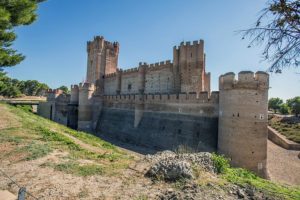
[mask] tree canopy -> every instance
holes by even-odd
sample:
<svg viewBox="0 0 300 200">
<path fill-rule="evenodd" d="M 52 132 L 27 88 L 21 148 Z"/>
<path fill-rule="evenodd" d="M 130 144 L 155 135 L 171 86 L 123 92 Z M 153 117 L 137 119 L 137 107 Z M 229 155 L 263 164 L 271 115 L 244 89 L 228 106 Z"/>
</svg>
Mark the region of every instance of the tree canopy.
<svg viewBox="0 0 300 200">
<path fill-rule="evenodd" d="M 291 99 L 288 99 L 287 102 L 287 104 L 290 108 L 293 114 L 294 113 L 297 117 L 300 113 L 300 96 L 298 96 Z"/>
<path fill-rule="evenodd" d="M 0 69 L 3 67 L 8 67 L 13 66 L 19 63 L 26 57 L 11 47 L 17 36 L 14 31 L 14 27 L 24 25 L 28 25 L 34 22 L 37 18 L 36 9 L 37 11 L 37 4 L 45 0 L 1 0 L 0 3 Z"/>
<path fill-rule="evenodd" d="M 269 109 L 275 110 L 274 111 L 275 113 L 279 110 L 281 105 L 283 104 L 283 100 L 279 98 L 273 98 L 269 99 L 268 105 Z"/>
<path fill-rule="evenodd" d="M 56 88 L 62 90 L 65 94 L 69 94 L 70 92 L 68 87 L 63 85 L 63 86 L 58 87 L 60 88 Z"/>
<path fill-rule="evenodd" d="M 18 97 L 22 95 L 33 96 L 43 96 L 47 89 L 49 89 L 48 85 L 41 83 L 36 80 L 18 81 L 20 80 L 9 78 L 4 72 L 0 72 L 0 94 L 1 96 L 12 97 Z"/>
<path fill-rule="evenodd" d="M 260 15 L 255 23 L 253 27 L 246 30 L 241 31 L 244 40 L 247 36 L 250 40 L 249 48 L 253 45 L 264 45 L 264 49 L 262 53 L 264 60 L 270 61 L 272 64 L 268 71 L 272 72 L 281 73 L 282 69 L 286 68 L 291 66 L 298 67 L 300 63 L 300 0 L 268 0 L 267 7 L 262 10 Z"/>
</svg>

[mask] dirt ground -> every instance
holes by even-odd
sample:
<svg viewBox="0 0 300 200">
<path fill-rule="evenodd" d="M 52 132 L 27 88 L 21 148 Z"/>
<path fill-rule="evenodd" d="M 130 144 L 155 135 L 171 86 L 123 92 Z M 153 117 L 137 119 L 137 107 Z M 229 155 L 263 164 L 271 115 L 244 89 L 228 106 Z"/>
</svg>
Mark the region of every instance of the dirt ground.
<svg viewBox="0 0 300 200">
<path fill-rule="evenodd" d="M 161 194 L 172 194 L 178 191 L 178 185 L 174 184 L 169 184 L 162 181 L 154 181 L 144 176 L 150 164 L 143 160 L 143 155 L 127 150 L 126 151 L 134 156 L 134 162 L 128 167 L 121 170 L 117 174 L 85 176 L 79 176 L 55 170 L 53 167 L 46 166 L 50 163 L 58 164 L 68 162 L 68 152 L 57 149 L 45 156 L 34 160 L 21 160 L 25 153 L 13 154 L 15 156 L 3 156 L 17 147 L 8 142 L 2 142 L 0 145 L 0 169 L 20 185 L 25 186 L 28 191 L 40 199 L 54 200 L 59 199 L 85 199 L 89 200 L 96 199 L 125 199 L 131 200 L 160 199 Z M 299 184 L 300 178 L 300 161 L 296 159 L 297 152 L 292 152 L 284 150 L 269 142 L 268 157 L 269 170 L 272 180 L 290 184 Z M 191 195 L 197 196 L 197 199 L 236 199 L 236 196 L 228 193 L 228 191 L 217 186 L 212 183 L 208 189 L 203 188 Z M 5 110 L 6 108 L 0 105 L 0 113 L 7 113 L 4 115 L 0 115 L 0 132 L 5 129 L 19 126 L 18 120 L 15 120 L 14 116 Z M 1 174 L 0 179 L 0 190 L 7 190 L 16 195 L 18 192 L 18 187 Z M 97 153 L 101 153 L 99 149 L 76 138 L 66 135 L 83 148 Z M 83 164 L 94 162 L 91 160 L 84 160 L 82 159 L 78 161 Z M 207 177 L 210 179 L 216 179 L 216 177 Z M 34 199 L 28 196 L 27 200 Z"/>
<path fill-rule="evenodd" d="M 298 156 L 300 153 L 300 151 L 287 150 L 275 144 L 269 140 L 268 143 L 267 165 L 271 180 L 282 183 L 293 185 L 300 185 L 300 159 Z"/>
</svg>

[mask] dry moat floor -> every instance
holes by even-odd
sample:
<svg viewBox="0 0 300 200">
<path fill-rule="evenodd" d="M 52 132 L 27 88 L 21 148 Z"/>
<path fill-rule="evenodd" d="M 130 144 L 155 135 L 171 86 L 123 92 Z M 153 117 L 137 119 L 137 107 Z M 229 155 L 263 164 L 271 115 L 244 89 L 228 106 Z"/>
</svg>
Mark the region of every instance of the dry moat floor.
<svg viewBox="0 0 300 200">
<path fill-rule="evenodd" d="M 7 190 L 14 194 L 18 193 L 19 188 L 3 175 L 2 171 L 21 186 L 25 186 L 32 195 L 41 199 L 144 199 L 269 199 L 300 199 L 300 161 L 297 156 L 299 152 L 285 150 L 269 142 L 268 155 L 269 174 L 272 180 L 279 183 L 264 180 L 255 176 L 246 170 L 230 168 L 224 162 L 224 158 L 214 155 L 208 157 L 210 161 L 205 165 L 211 165 L 214 171 L 208 170 L 196 162 L 187 163 L 186 161 L 176 158 L 182 166 L 191 168 L 192 178 L 188 179 L 167 180 L 162 176 L 149 177 L 144 174 L 156 163 L 143 155 L 118 147 L 86 133 L 75 131 L 18 108 L 13 107 L 0 103 L 0 190 Z M 172 158 L 165 163 L 174 165 Z M 150 156 L 155 161 L 159 156 Z M 163 155 L 174 155 L 167 152 Z M 28 199 L 35 199 L 27 195 Z"/>
</svg>

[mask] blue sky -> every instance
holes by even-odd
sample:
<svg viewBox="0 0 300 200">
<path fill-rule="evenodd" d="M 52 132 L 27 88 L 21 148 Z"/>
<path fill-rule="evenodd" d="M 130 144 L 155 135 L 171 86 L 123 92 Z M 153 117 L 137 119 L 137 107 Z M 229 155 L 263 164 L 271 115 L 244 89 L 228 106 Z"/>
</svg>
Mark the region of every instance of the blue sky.
<svg viewBox="0 0 300 200">
<path fill-rule="evenodd" d="M 212 72 L 212 90 L 218 90 L 218 75 L 231 71 L 237 73 L 242 70 L 266 70 L 270 64 L 262 61 L 261 54 L 262 47 L 247 48 L 248 43 L 242 39 L 235 31 L 246 28 L 254 23 L 261 9 L 265 6 L 266 0 L 152 0 L 49 0 L 39 5 L 39 18 L 33 25 L 16 28 L 18 36 L 14 46 L 26 56 L 26 60 L 17 66 L 6 70 L 11 77 L 25 80 L 32 79 L 47 83 L 51 87 L 55 88 L 61 85 L 69 85 L 83 81 L 86 73 L 86 42 L 96 35 L 103 35 L 108 41 L 116 41 L 120 42 L 119 67 L 124 68 L 136 67 L 140 61 L 151 63 L 172 59 L 172 47 L 183 41 L 190 41 L 204 39 L 205 45 L 207 71 Z M 275 74 L 270 75 L 270 97 L 280 97 L 285 99 L 300 95 L 300 75 L 296 74 L 300 70 L 288 69 L 279 75 Z"/>
</svg>

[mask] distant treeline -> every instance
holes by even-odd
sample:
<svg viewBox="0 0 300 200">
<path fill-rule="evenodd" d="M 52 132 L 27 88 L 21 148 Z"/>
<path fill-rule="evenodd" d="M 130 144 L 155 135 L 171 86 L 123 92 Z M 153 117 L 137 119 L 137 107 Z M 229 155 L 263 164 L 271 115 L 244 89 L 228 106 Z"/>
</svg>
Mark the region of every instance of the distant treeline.
<svg viewBox="0 0 300 200">
<path fill-rule="evenodd" d="M 296 97 L 289 99 L 286 100 L 286 104 L 282 99 L 278 98 L 270 98 L 268 104 L 268 106 L 269 110 L 273 110 L 276 114 L 279 110 L 279 113 L 284 114 L 293 114 L 297 116 L 300 114 L 300 96 L 296 96 Z"/>
<path fill-rule="evenodd" d="M 11 97 L 19 97 L 24 95 L 29 96 L 40 96 L 44 95 L 46 90 L 50 88 L 49 87 L 48 85 L 44 83 L 40 83 L 39 81 L 35 80 L 33 80 L 21 81 L 17 79 L 13 79 L 7 76 L 5 72 L 0 72 L 0 96 Z"/>
</svg>

